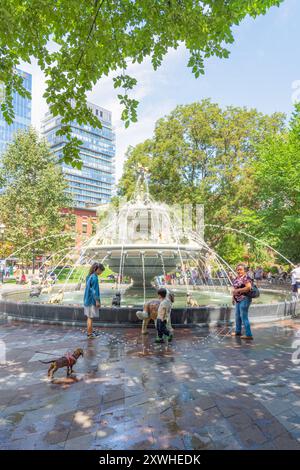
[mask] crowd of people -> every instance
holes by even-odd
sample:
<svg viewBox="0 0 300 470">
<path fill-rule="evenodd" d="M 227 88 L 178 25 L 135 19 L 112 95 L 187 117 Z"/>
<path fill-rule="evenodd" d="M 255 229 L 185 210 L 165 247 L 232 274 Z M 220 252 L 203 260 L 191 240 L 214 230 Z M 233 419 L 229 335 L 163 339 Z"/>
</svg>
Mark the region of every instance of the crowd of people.
<svg viewBox="0 0 300 470">
<path fill-rule="evenodd" d="M 56 274 L 50 270 L 46 268 L 42 269 L 36 269 L 34 272 L 32 268 L 26 268 L 22 265 L 14 264 L 16 265 L 2 266 L 0 264 L 0 279 L 4 280 L 2 282 L 12 279 L 18 284 L 26 284 L 31 282 L 36 283 L 43 283 L 46 279 L 56 283 L 57 278 Z"/>
<path fill-rule="evenodd" d="M 171 285 L 211 285 L 215 283 L 222 284 L 226 284 L 231 283 L 234 278 L 234 274 L 232 270 L 221 268 L 215 270 L 210 267 L 206 267 L 202 269 L 194 267 L 188 267 L 184 266 L 182 267 L 177 267 L 173 273 L 162 275 L 156 277 L 156 282 L 158 286 Z M 270 284 L 283 284 L 292 282 L 292 268 L 289 272 L 280 267 L 274 267 L 267 270 L 260 266 L 254 268 L 246 266 L 248 276 L 257 282 L 264 281 Z"/>
</svg>

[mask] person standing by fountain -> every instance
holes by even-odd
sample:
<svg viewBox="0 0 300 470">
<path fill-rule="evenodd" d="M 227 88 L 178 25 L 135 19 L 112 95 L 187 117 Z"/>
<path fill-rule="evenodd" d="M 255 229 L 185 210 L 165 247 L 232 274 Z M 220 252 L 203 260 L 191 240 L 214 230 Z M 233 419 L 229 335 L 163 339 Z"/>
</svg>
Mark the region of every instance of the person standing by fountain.
<svg viewBox="0 0 300 470">
<path fill-rule="evenodd" d="M 102 263 L 93 263 L 89 271 L 89 273 L 86 279 L 86 285 L 84 295 L 84 313 L 87 318 L 87 335 L 89 339 L 95 338 L 98 335 L 93 330 L 93 318 L 99 317 L 99 309 L 101 306 L 100 297 L 100 293 L 98 277 L 105 269 Z"/>
<path fill-rule="evenodd" d="M 252 285 L 252 279 L 248 275 L 246 269 L 246 265 L 243 263 L 238 264 L 236 269 L 237 273 L 237 277 L 233 281 L 233 304 L 235 304 L 235 332 L 231 335 L 236 336 L 240 336 L 242 339 L 253 340 L 248 314 L 249 308 L 252 300 L 251 297 L 247 296 L 247 293 L 251 291 Z M 241 335 L 242 323 L 244 324 L 245 331 L 245 335 Z"/>
<path fill-rule="evenodd" d="M 300 263 L 298 263 L 298 265 L 291 271 L 291 275 L 292 293 L 293 297 L 296 298 L 298 297 L 300 286 Z"/>
<path fill-rule="evenodd" d="M 172 336 L 167 327 L 167 321 L 170 317 L 172 305 L 171 301 L 167 297 L 167 289 L 161 288 L 157 291 L 160 304 L 158 310 L 156 325 L 157 331 L 158 336 L 155 341 L 157 343 L 163 343 L 164 341 L 163 337 L 164 335 L 168 338 L 168 342 L 172 340 Z"/>
</svg>

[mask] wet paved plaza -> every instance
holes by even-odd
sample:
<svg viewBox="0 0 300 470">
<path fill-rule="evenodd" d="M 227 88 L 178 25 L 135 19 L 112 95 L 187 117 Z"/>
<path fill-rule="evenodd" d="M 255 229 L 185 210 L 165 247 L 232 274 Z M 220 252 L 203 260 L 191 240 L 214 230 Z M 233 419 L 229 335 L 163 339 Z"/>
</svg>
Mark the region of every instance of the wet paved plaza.
<svg viewBox="0 0 300 470">
<path fill-rule="evenodd" d="M 174 342 L 167 346 L 154 344 L 155 332 L 152 328 L 147 337 L 142 337 L 137 328 L 101 329 L 99 338 L 88 341 L 80 328 L 17 323 L 0 320 L 0 340 L 6 348 L 6 363 L 0 364 L 0 449 L 249 449 L 300 449 L 300 366 L 291 357 L 297 358 L 297 350 L 300 346 L 300 320 L 253 326 L 255 341 L 249 343 L 223 334 L 226 330 L 197 328 L 191 329 L 176 329 Z M 65 379 L 65 369 L 58 370 L 54 384 L 47 379 L 47 365 L 38 361 L 58 357 L 79 347 L 84 349 L 84 358 L 80 358 L 74 369 L 76 373 L 72 378 Z"/>
</svg>

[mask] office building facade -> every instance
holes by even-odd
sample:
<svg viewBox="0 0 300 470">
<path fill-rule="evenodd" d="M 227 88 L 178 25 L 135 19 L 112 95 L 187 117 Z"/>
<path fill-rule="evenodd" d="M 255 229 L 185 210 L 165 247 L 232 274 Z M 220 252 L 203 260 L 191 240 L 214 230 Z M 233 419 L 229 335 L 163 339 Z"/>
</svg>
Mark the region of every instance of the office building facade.
<svg viewBox="0 0 300 470">
<path fill-rule="evenodd" d="M 9 125 L 5 120 L 0 109 L 0 155 L 5 151 L 8 144 L 13 141 L 15 134 L 18 130 L 26 130 L 30 127 L 31 123 L 31 98 L 22 97 L 18 93 L 14 92 L 13 95 L 13 104 L 15 116 L 14 122 Z M 19 69 L 15 70 L 23 79 L 23 84 L 26 90 L 31 93 L 32 89 L 32 75 Z M 0 94 L 2 99 L 4 99 L 4 87 L 0 83 Z"/>
<path fill-rule="evenodd" d="M 111 112 L 91 103 L 87 103 L 89 107 L 102 124 L 102 129 L 94 128 L 89 125 L 80 125 L 76 122 L 72 122 L 71 126 L 72 132 L 72 136 L 77 138 L 83 142 L 80 148 L 80 155 L 83 164 L 81 170 L 62 163 L 62 169 L 69 184 L 68 189 L 72 196 L 74 203 L 74 207 L 80 208 L 96 206 L 110 201 L 115 182 L 115 135 L 113 130 Z M 47 113 L 42 123 L 42 133 L 48 141 L 53 152 L 60 159 L 63 155 L 63 149 L 67 139 L 63 136 L 57 136 L 56 133 L 61 127 L 61 117 L 52 117 L 51 113 Z"/>
</svg>

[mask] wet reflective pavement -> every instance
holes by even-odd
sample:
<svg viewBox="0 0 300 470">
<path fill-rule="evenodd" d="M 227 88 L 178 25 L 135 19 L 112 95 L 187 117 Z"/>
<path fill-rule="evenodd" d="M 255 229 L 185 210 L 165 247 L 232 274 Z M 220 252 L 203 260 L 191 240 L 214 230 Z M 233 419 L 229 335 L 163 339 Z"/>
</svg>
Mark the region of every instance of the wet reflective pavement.
<svg viewBox="0 0 300 470">
<path fill-rule="evenodd" d="M 6 347 L 6 362 L 0 365 L 0 449 L 235 449 L 300 449 L 300 363 L 297 350 L 300 346 L 300 321 L 290 321 L 254 326 L 255 341 L 247 343 L 238 338 L 232 338 L 225 329 L 176 329 L 174 341 L 169 345 L 154 345 L 155 331 L 150 328 L 148 337 L 142 337 L 138 328 L 101 329 L 98 339 L 87 340 L 82 329 L 2 321 L 0 325 L 0 350 Z M 74 367 L 75 374 L 67 380 L 65 368 L 56 372 L 54 383 L 47 379 L 47 365 L 38 361 L 58 357 L 77 348 L 83 348 L 85 354 Z"/>
</svg>

